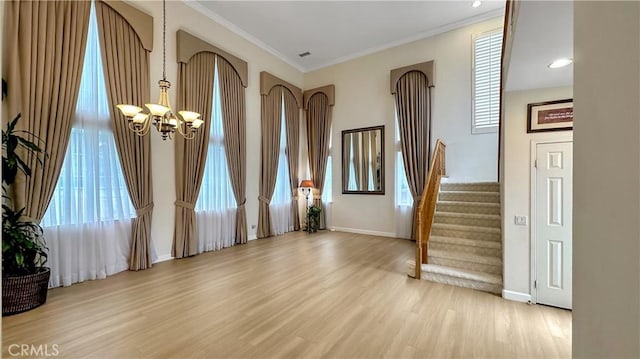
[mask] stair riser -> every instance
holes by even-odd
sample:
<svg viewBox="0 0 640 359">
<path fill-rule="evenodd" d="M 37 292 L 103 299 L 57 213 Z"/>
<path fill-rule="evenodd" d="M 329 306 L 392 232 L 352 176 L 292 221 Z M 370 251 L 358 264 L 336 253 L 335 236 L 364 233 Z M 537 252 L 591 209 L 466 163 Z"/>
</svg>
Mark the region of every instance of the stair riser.
<svg viewBox="0 0 640 359">
<path fill-rule="evenodd" d="M 434 264 L 451 267 L 471 270 L 481 272 L 493 274 L 502 274 L 502 265 L 495 265 L 479 263 L 465 261 L 461 260 L 457 260 L 446 258 L 433 257 L 429 256 L 429 263 Z"/>
<path fill-rule="evenodd" d="M 493 203 L 499 203 L 500 197 L 497 195 L 490 193 L 455 193 L 439 192 L 439 200 L 444 201 L 474 202 Z"/>
<path fill-rule="evenodd" d="M 447 216 L 439 215 L 436 213 L 434 221 L 436 223 L 463 225 L 475 226 L 495 228 L 500 228 L 501 222 L 499 218 L 495 219 L 484 218 L 480 219 L 476 218 L 469 218 L 453 216 Z"/>
<path fill-rule="evenodd" d="M 434 242 L 429 241 L 429 249 L 438 250 L 443 250 L 457 252 L 468 253 L 480 255 L 491 256 L 501 258 L 502 254 L 500 248 L 491 248 L 462 245 L 448 243 Z"/>
<path fill-rule="evenodd" d="M 436 236 L 463 238 L 478 240 L 493 241 L 498 242 L 502 241 L 499 233 L 489 233 L 470 231 L 455 230 L 451 229 L 432 228 L 431 235 Z"/>
<path fill-rule="evenodd" d="M 440 188 L 444 191 L 463 191 L 486 192 L 499 192 L 500 188 L 498 184 L 484 184 L 462 183 L 442 183 Z"/>
<path fill-rule="evenodd" d="M 500 215 L 500 207 L 484 206 L 465 206 L 459 205 L 441 204 L 437 204 L 436 211 L 445 212 L 462 213 L 485 214 L 496 215 Z"/>
<path fill-rule="evenodd" d="M 423 280 L 427 280 L 444 284 L 451 285 L 483 291 L 496 294 L 500 294 L 502 290 L 502 286 L 500 285 L 491 284 L 467 279 L 463 279 L 451 277 L 441 274 L 430 273 L 426 272 L 422 272 L 421 276 Z"/>
</svg>

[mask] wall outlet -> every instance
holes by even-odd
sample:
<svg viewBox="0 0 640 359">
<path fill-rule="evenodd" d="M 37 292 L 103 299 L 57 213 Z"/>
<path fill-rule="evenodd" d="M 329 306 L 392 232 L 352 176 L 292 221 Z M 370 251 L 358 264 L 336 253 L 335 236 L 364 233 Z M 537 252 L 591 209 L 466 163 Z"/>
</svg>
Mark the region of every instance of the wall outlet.
<svg viewBox="0 0 640 359">
<path fill-rule="evenodd" d="M 515 226 L 516 225 L 526 226 L 528 221 L 526 220 L 528 219 L 527 216 L 524 216 L 516 215 L 514 219 Z"/>
</svg>

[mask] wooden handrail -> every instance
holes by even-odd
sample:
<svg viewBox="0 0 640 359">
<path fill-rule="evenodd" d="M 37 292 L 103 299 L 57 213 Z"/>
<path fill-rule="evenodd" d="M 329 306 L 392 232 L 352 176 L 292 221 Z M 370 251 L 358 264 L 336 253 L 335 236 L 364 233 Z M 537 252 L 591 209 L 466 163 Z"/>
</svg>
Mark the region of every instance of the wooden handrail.
<svg viewBox="0 0 640 359">
<path fill-rule="evenodd" d="M 416 242 L 415 279 L 421 279 L 421 264 L 426 264 L 428 261 L 428 242 L 430 235 L 442 176 L 445 175 L 445 155 L 446 145 L 438 138 L 431 161 L 427 178 L 416 214 Z"/>
</svg>

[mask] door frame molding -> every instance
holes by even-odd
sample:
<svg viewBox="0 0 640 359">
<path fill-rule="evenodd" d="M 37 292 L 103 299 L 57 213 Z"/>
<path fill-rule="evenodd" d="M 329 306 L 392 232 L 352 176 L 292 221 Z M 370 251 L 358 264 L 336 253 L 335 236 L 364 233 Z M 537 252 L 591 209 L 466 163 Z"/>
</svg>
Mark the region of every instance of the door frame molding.
<svg viewBox="0 0 640 359">
<path fill-rule="evenodd" d="M 534 285 L 534 283 L 537 279 L 537 258 L 536 254 L 537 242 L 536 225 L 537 221 L 536 214 L 536 205 L 537 171 L 535 166 L 535 162 L 537 159 L 537 145 L 541 144 L 564 143 L 572 143 L 573 147 L 573 134 L 569 134 L 552 138 L 531 139 L 530 144 L 530 219 L 529 223 L 530 237 L 530 283 L 531 303 L 536 304 L 537 302 L 537 290 Z"/>
</svg>

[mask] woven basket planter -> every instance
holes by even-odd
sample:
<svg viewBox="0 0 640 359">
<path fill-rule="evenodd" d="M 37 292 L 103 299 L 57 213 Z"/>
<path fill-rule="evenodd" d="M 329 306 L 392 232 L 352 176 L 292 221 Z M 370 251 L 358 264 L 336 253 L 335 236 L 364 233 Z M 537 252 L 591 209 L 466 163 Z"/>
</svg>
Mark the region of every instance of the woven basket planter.
<svg viewBox="0 0 640 359">
<path fill-rule="evenodd" d="M 43 267 L 38 273 L 21 276 L 2 276 L 2 315 L 5 316 L 21 313 L 37 307 L 45 303 L 47 298 L 48 284 L 51 272 L 49 268 Z"/>
</svg>

